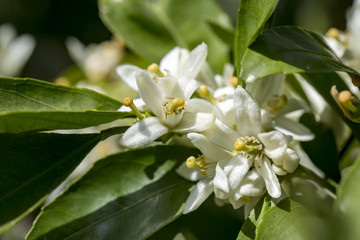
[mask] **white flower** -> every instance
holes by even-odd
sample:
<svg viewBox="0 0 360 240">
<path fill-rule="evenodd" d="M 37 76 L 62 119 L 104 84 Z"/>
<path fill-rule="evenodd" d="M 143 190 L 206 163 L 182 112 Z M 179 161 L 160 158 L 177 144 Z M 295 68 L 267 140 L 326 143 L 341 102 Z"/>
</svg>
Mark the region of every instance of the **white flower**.
<svg viewBox="0 0 360 240">
<path fill-rule="evenodd" d="M 206 101 L 201 99 L 189 99 L 197 87 L 195 80 L 183 77 L 181 83 L 174 77 L 160 77 L 156 83 L 147 71 L 141 70 L 136 75 L 136 79 L 140 97 L 155 116 L 145 118 L 136 123 L 125 132 L 120 141 L 121 145 L 131 148 L 142 146 L 150 143 L 159 137 L 169 132 L 176 132 L 180 133 L 204 131 L 211 125 L 214 119 L 212 112 L 212 105 Z"/>
<path fill-rule="evenodd" d="M 90 44 L 89 46 L 85 46 L 77 39 L 73 37 L 69 37 L 66 42 L 67 47 L 70 55 L 76 63 L 84 72 L 88 79 L 93 82 L 96 82 L 104 78 L 113 71 L 123 55 L 124 45 L 120 40 L 115 38 L 109 41 L 105 41 L 99 44 Z"/>
<path fill-rule="evenodd" d="M 257 102 L 240 86 L 235 90 L 233 104 L 234 114 L 225 116 L 228 118 L 234 118 L 235 125 L 232 128 L 218 119 L 213 126 L 201 134 L 195 133 L 187 134 L 194 145 L 202 152 L 204 156 L 199 157 L 198 161 L 191 156 L 187 161 L 187 166 L 200 168 L 200 170 L 206 177 L 198 182 L 195 188 L 191 193 L 186 203 L 185 209 L 185 213 L 195 210 L 213 191 L 218 199 L 228 200 L 236 209 L 246 203 L 250 203 L 253 197 L 259 197 L 263 195 L 266 189 L 270 196 L 277 199 L 281 194 L 281 188 L 278 179 L 276 175 L 283 175 L 295 171 L 299 163 L 299 159 L 295 152 L 287 146 L 292 138 L 278 131 L 262 132 L 261 119 L 261 112 Z M 178 170 L 180 174 L 193 180 L 197 177 L 194 173 L 186 174 L 183 167 Z"/>
<path fill-rule="evenodd" d="M 16 29 L 10 24 L 4 24 L 0 26 L 0 76 L 17 77 L 32 53 L 35 46 L 35 40 L 33 36 L 26 34 L 16 37 Z"/>
<path fill-rule="evenodd" d="M 148 68 L 149 73 L 151 74 L 154 79 L 165 76 L 167 77 L 171 76 L 179 79 L 183 78 L 187 78 L 194 79 L 199 73 L 203 66 L 204 66 L 207 54 L 207 46 L 204 42 L 195 48 L 189 53 L 189 51 L 180 47 L 176 47 L 169 52 L 160 62 L 159 66 L 155 64 L 150 65 Z M 116 70 L 118 74 L 124 82 L 128 84 L 133 90 L 138 90 L 138 87 L 136 83 L 136 73 L 137 73 L 143 70 L 136 66 L 128 64 L 123 64 L 125 65 L 118 66 Z"/>
</svg>

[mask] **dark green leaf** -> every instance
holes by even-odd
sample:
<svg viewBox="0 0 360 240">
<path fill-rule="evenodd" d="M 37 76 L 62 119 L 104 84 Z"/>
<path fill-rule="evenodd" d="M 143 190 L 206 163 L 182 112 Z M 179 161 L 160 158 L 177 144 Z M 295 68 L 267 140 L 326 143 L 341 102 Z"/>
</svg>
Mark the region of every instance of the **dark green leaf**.
<svg viewBox="0 0 360 240">
<path fill-rule="evenodd" d="M 243 71 L 240 75 L 241 78 L 248 81 L 259 78 L 278 73 L 294 73 L 309 72 L 313 73 L 341 71 L 349 73 L 351 75 L 359 75 L 359 73 L 344 64 L 331 50 L 320 35 L 294 26 L 280 26 L 268 30 L 258 37 L 250 47 L 255 53 L 249 50 L 246 55 L 244 61 Z"/>
<path fill-rule="evenodd" d="M 242 61 L 248 47 L 257 36 L 260 31 L 273 12 L 279 0 L 240 0 L 240 3 L 237 18 L 237 23 L 235 39 L 235 65 L 237 72 L 239 76 L 243 68 L 241 67 Z"/>
<path fill-rule="evenodd" d="M 121 106 L 120 102 L 90 90 L 66 87 L 31 79 L 22 79 L 0 78 L 0 99 L 2 99 L 2 103 L 0 107 L 0 132 L 17 132 L 33 130 L 68 129 L 75 129 L 88 127 L 113 121 L 130 115 L 129 113 L 117 112 L 117 109 Z"/>
<path fill-rule="evenodd" d="M 221 72 L 223 63 L 230 61 L 228 54 L 229 48 L 212 31 L 208 24 L 209 20 L 225 27 L 231 27 L 229 18 L 213 0 L 184 0 L 180 1 L 174 0 L 154 0 L 150 1 L 136 0 L 125 0 L 121 1 L 113 0 L 99 0 L 100 15 L 105 23 L 115 33 L 121 36 L 129 47 L 138 54 L 145 57 L 149 62 L 159 62 L 162 57 L 175 46 L 191 49 L 203 41 L 209 46 L 208 60 L 215 71 Z"/>
<path fill-rule="evenodd" d="M 340 183 L 338 190 L 337 197 L 335 204 L 335 211 L 338 217 L 338 226 L 337 231 L 334 233 L 337 234 L 337 239 L 359 239 L 360 237 L 359 219 L 360 209 L 359 204 L 360 192 L 358 191 L 359 187 L 360 179 L 360 157 L 358 157 L 355 163 L 348 172 L 345 176 Z"/>
<path fill-rule="evenodd" d="M 290 239 L 295 240 L 327 239 L 331 236 L 328 235 L 327 226 L 322 222 L 320 218 L 313 214 L 302 205 L 288 198 L 283 200 L 266 212 L 261 223 L 259 225 L 256 232 L 256 239 L 277 240 L 286 240 Z"/>
<path fill-rule="evenodd" d="M 56 188 L 75 168 L 95 145 L 109 135 L 109 132 L 104 132 L 100 134 L 59 134 L 29 133 L 11 134 L 0 134 L 0 150 L 1 154 L 0 163 L 0 178 L 1 182 L 0 189 L 0 226 L 17 217 L 36 203 L 52 190 Z"/>
<path fill-rule="evenodd" d="M 172 173 L 161 179 L 165 174 L 173 168 L 176 162 L 180 163 L 189 156 L 198 153 L 193 149 L 174 146 L 157 146 L 147 148 L 132 150 L 113 155 L 97 162 L 91 170 L 81 179 L 73 185 L 62 195 L 43 209 L 27 239 L 120 239 L 142 239 L 173 219 L 189 193 L 188 189 L 192 184 Z"/>
<path fill-rule="evenodd" d="M 237 238 L 237 240 L 250 240 L 255 238 L 257 228 L 262 221 L 263 217 L 267 211 L 271 208 L 271 200 L 269 196 L 265 196 L 255 207 L 251 212 L 250 214 L 244 223 L 241 229 Z"/>
<path fill-rule="evenodd" d="M 312 141 L 304 142 L 300 142 L 303 148 L 310 158 L 314 164 L 326 174 L 326 176 L 338 181 L 340 180 L 339 161 L 339 155 L 337 151 L 337 147 L 334 135 L 332 131 L 322 123 L 316 122 L 314 114 L 306 113 L 301 117 L 300 121 L 314 133 L 315 137 Z M 326 151 L 323 150 L 326 149 Z"/>
</svg>

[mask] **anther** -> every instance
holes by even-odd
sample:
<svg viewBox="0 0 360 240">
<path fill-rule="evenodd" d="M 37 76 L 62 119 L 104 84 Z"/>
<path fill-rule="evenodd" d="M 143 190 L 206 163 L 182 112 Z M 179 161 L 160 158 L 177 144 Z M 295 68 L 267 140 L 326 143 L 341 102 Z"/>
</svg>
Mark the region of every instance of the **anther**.
<svg viewBox="0 0 360 240">
<path fill-rule="evenodd" d="M 194 168 L 196 165 L 196 160 L 194 156 L 189 156 L 191 157 L 187 158 L 186 162 L 186 166 L 189 168 Z"/>
<path fill-rule="evenodd" d="M 334 28 L 330 28 L 326 34 L 328 37 L 333 38 L 338 38 L 340 34 L 340 31 L 338 29 Z"/>
<path fill-rule="evenodd" d="M 200 96 L 207 99 L 208 100 L 213 104 L 216 104 L 217 102 L 216 98 L 210 93 L 206 85 L 202 85 L 201 87 L 200 85 L 199 92 Z"/>
<path fill-rule="evenodd" d="M 164 77 L 164 75 L 160 70 L 159 65 L 155 63 L 150 64 L 147 68 L 147 69 L 149 72 L 157 74 L 160 77 Z"/>
<path fill-rule="evenodd" d="M 231 76 L 228 80 L 228 81 L 230 84 L 231 85 L 235 88 L 238 86 L 238 78 L 235 76 Z"/>
<path fill-rule="evenodd" d="M 123 101 L 123 105 L 127 107 L 131 108 L 134 113 L 140 120 L 144 118 L 144 117 L 136 106 L 133 102 L 133 99 L 129 97 L 125 97 Z"/>
</svg>

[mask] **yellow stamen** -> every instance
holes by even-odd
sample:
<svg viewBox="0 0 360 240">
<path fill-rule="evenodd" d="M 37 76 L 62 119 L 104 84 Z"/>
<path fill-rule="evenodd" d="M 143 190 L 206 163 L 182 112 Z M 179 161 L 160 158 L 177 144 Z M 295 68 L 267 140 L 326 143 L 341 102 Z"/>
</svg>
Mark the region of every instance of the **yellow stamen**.
<svg viewBox="0 0 360 240">
<path fill-rule="evenodd" d="M 170 112 L 173 113 L 176 109 L 185 105 L 185 100 L 180 98 L 176 98 L 174 99 L 173 99 L 169 107 Z"/>
<path fill-rule="evenodd" d="M 159 65 L 155 63 L 153 63 L 147 67 L 147 69 L 149 72 L 157 74 L 160 77 L 164 77 L 164 75 L 160 70 Z"/>
<path fill-rule="evenodd" d="M 238 78 L 235 76 L 231 76 L 228 80 L 228 81 L 230 84 L 231 85 L 235 88 L 238 86 Z"/>
<path fill-rule="evenodd" d="M 353 112 L 355 112 L 357 110 L 356 108 L 351 101 L 353 97 L 350 91 L 346 90 L 339 92 L 338 98 L 339 102 L 344 105 L 347 109 Z"/>
<path fill-rule="evenodd" d="M 213 104 L 216 104 L 217 102 L 216 98 L 210 93 L 207 87 L 208 86 L 203 85 L 201 87 L 200 85 L 199 92 L 200 96 L 207 99 L 208 100 Z"/>
<path fill-rule="evenodd" d="M 140 120 L 144 118 L 144 117 L 136 106 L 133 102 L 133 99 L 129 97 L 125 97 L 123 101 L 123 105 L 127 107 L 131 108 L 134 113 Z"/>
<path fill-rule="evenodd" d="M 239 139 L 234 143 L 234 147 L 236 151 L 240 151 L 244 150 L 245 146 L 246 146 L 244 142 L 240 139 Z"/>
<path fill-rule="evenodd" d="M 189 156 L 191 157 L 187 158 L 186 162 L 186 166 L 189 168 L 194 168 L 196 165 L 196 160 L 194 156 Z"/>
<path fill-rule="evenodd" d="M 330 28 L 326 34 L 328 37 L 333 38 L 338 38 L 340 34 L 340 31 L 338 29 L 334 28 Z"/>
</svg>

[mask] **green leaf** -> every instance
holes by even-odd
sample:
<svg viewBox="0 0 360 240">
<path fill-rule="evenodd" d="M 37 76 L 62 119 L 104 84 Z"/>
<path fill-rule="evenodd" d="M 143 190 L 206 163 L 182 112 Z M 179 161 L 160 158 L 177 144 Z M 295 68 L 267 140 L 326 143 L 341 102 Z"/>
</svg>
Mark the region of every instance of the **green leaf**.
<svg viewBox="0 0 360 240">
<path fill-rule="evenodd" d="M 246 240 L 255 239 L 256 229 L 262 221 L 263 217 L 267 211 L 271 208 L 271 199 L 270 197 L 266 195 L 255 207 L 250 213 L 250 214 L 244 223 L 241 229 L 237 238 L 237 240 Z"/>
<path fill-rule="evenodd" d="M 113 121 L 131 115 L 130 113 L 116 111 L 121 106 L 120 102 L 90 90 L 61 86 L 41 81 L 30 79 L 22 79 L 0 78 L 0 98 L 3 102 L 0 106 L 0 132 L 19 132 L 33 130 L 72 129 L 78 129 L 97 125 Z"/>
<path fill-rule="evenodd" d="M 268 30 L 258 37 L 250 47 L 252 51 L 248 51 L 243 62 L 244 63 L 243 72 L 239 75 L 243 79 L 249 81 L 259 78 L 278 73 L 300 73 L 304 72 L 313 73 L 341 71 L 349 73 L 351 75 L 360 75 L 360 74 L 351 68 L 343 64 L 341 60 L 336 56 L 328 46 L 320 35 L 294 26 L 280 26 Z"/>
<path fill-rule="evenodd" d="M 320 218 L 313 214 L 301 204 L 288 198 L 286 198 L 266 212 L 261 223 L 259 225 L 256 231 L 256 240 L 262 239 L 271 240 L 286 240 L 290 239 L 294 240 L 329 239 L 330 236 L 327 233 L 327 227 Z"/>
<path fill-rule="evenodd" d="M 208 23 L 211 28 L 218 37 L 231 49 L 233 49 L 234 45 L 234 42 L 235 34 L 234 30 L 229 28 L 225 28 L 225 27 L 220 25 L 215 22 L 213 22 L 209 21 Z"/>
<path fill-rule="evenodd" d="M 63 194 L 43 209 L 27 238 L 28 240 L 44 238 L 51 239 L 119 239 L 119 235 L 123 239 L 143 239 L 174 218 L 179 210 L 181 205 L 188 195 L 188 189 L 192 184 L 171 173 L 165 177 L 161 178 L 174 167 L 177 160 L 178 164 L 190 155 L 198 154 L 196 150 L 178 146 L 156 146 L 153 147 L 131 150 L 110 156 L 97 162 L 91 170 L 81 179 L 73 185 Z"/>
<path fill-rule="evenodd" d="M 0 134 L 0 150 L 1 154 L 0 163 L 0 178 L 1 182 L 0 189 L 0 226 L 20 215 L 35 204 L 47 194 L 58 186 L 74 169 L 90 151 L 96 144 L 115 132 L 111 130 L 96 134 L 74 134 L 34 133 L 30 132 L 17 134 Z"/>
<path fill-rule="evenodd" d="M 100 15 L 107 26 L 115 33 L 122 37 L 131 50 L 144 57 L 150 62 L 159 62 L 162 57 L 175 46 L 191 49 L 203 41 L 209 46 L 208 61 L 215 71 L 221 72 L 223 64 L 229 61 L 229 48 L 215 34 L 208 25 L 208 21 L 215 22 L 224 27 L 231 27 L 229 18 L 213 0 L 184 0 L 180 1 L 174 0 L 125 0 L 121 1 L 113 0 L 99 0 Z"/>
<path fill-rule="evenodd" d="M 339 161 L 339 155 L 337 151 L 337 147 L 334 135 L 332 131 L 322 123 L 315 120 L 315 116 L 310 113 L 306 113 L 300 118 L 300 122 L 304 124 L 307 127 L 315 134 L 315 138 L 311 141 L 305 142 L 300 142 L 303 148 L 310 158 L 314 164 L 326 174 L 326 176 L 331 178 L 338 182 L 340 180 Z M 323 150 L 326 149 L 326 151 Z"/>
<path fill-rule="evenodd" d="M 360 179 L 360 157 L 357 157 L 355 164 L 351 168 L 345 176 L 340 183 L 338 190 L 334 208 L 338 218 L 336 220 L 338 224 L 336 234 L 338 234 L 337 239 L 360 239 L 359 219 L 360 209 L 359 204 L 360 192 L 358 191 L 359 187 Z"/>
<path fill-rule="evenodd" d="M 237 22 L 235 38 L 235 64 L 236 70 L 239 76 L 242 71 L 242 61 L 247 49 L 260 32 L 264 25 L 271 15 L 275 8 L 279 0 L 240 0 L 239 10 L 237 16 Z"/>
</svg>

